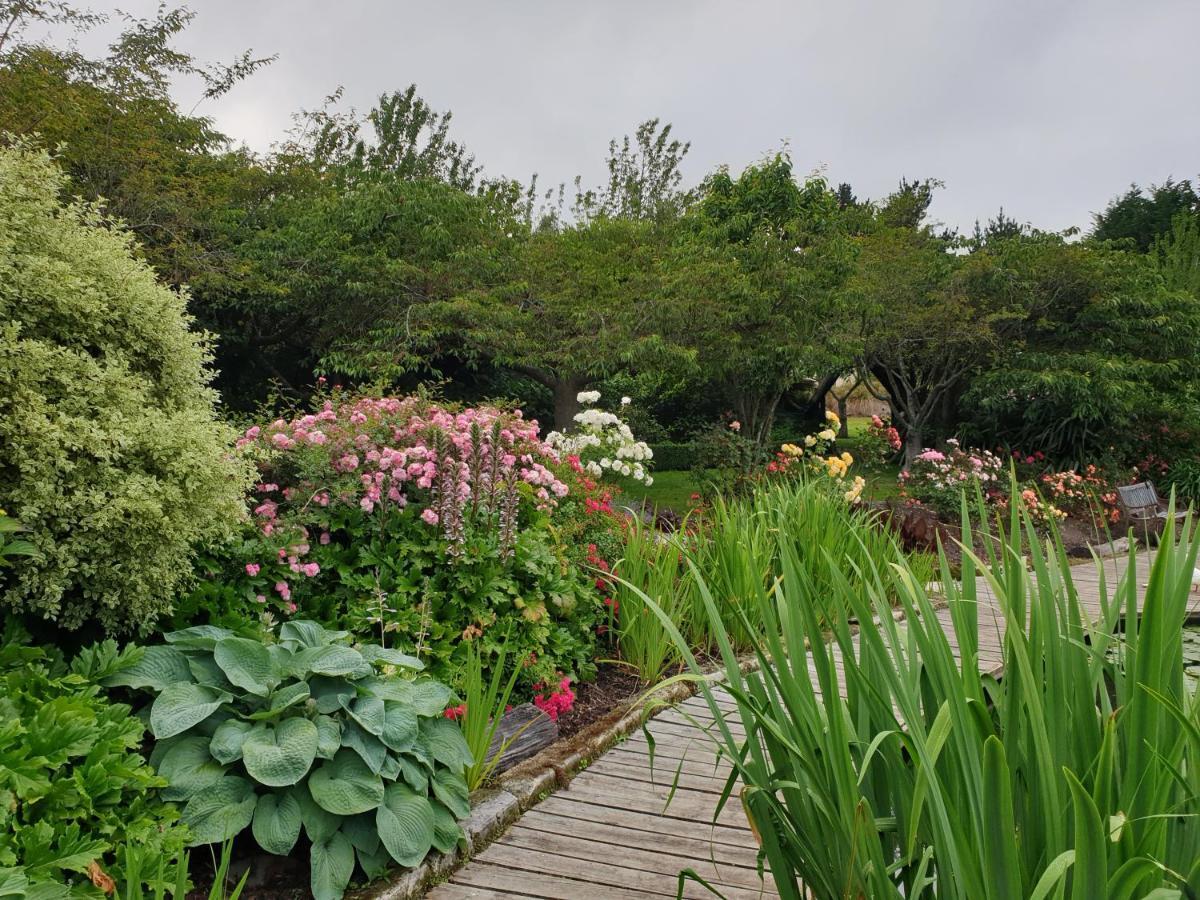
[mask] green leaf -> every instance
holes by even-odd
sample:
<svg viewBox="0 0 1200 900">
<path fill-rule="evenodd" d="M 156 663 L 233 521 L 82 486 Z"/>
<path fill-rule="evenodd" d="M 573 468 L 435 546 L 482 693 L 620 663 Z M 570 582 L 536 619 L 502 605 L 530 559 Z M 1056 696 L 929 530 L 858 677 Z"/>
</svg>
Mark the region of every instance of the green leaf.
<svg viewBox="0 0 1200 900">
<path fill-rule="evenodd" d="M 155 737 L 161 740 L 181 733 L 201 722 L 232 698 L 229 694 L 210 687 L 188 683 L 178 683 L 170 685 L 159 694 L 151 708 L 150 728 Z"/>
<path fill-rule="evenodd" d="M 1022 900 L 1022 881 L 1018 858 L 1017 835 L 1014 819 L 1011 781 L 1003 744 L 995 735 L 988 737 L 984 743 L 983 774 L 983 811 L 984 832 L 983 861 L 996 899 Z"/>
<path fill-rule="evenodd" d="M 315 722 L 318 732 L 318 746 L 317 757 L 323 759 L 332 759 L 341 745 L 341 739 L 342 727 L 340 721 L 328 715 L 317 715 Z"/>
<path fill-rule="evenodd" d="M 318 746 L 318 733 L 316 725 L 302 716 L 285 719 L 274 726 L 259 725 L 247 736 L 242 746 L 243 762 L 248 774 L 261 784 L 278 787 L 296 784 L 307 774 L 315 758 Z"/>
<path fill-rule="evenodd" d="M 288 791 L 298 802 L 301 814 L 301 820 L 309 840 L 313 842 L 323 840 L 338 830 L 343 820 L 342 816 L 336 815 L 323 809 L 312 799 L 307 781 L 292 788 Z"/>
<path fill-rule="evenodd" d="M 347 721 L 342 733 L 342 745 L 355 751 L 372 772 L 380 774 L 384 767 L 387 755 L 387 748 L 378 738 L 369 734 L 354 721 Z"/>
<path fill-rule="evenodd" d="M 385 724 L 385 710 L 384 701 L 371 697 L 359 697 L 351 703 L 343 702 L 343 706 L 349 714 L 364 730 L 373 735 L 378 736 L 383 733 Z"/>
<path fill-rule="evenodd" d="M 401 752 L 411 748 L 418 736 L 418 719 L 415 712 L 402 704 L 388 701 L 385 705 L 385 724 L 380 738 L 390 749 Z"/>
<path fill-rule="evenodd" d="M 425 665 L 420 659 L 403 653 L 395 649 L 370 644 L 359 647 L 360 652 L 368 662 L 394 666 L 412 671 L 424 671 Z"/>
<path fill-rule="evenodd" d="M 325 676 L 313 676 L 308 682 L 311 694 L 315 701 L 318 712 L 328 714 L 336 712 L 342 708 L 343 700 L 355 697 L 357 692 L 354 684 L 344 679 Z"/>
<path fill-rule="evenodd" d="M 309 686 L 302 680 L 283 687 L 274 692 L 270 697 L 268 708 L 251 714 L 246 718 L 257 721 L 267 720 L 279 717 L 284 711 L 309 699 L 310 695 Z"/>
<path fill-rule="evenodd" d="M 223 764 L 231 764 L 242 757 L 242 747 L 246 737 L 254 727 L 249 723 L 234 719 L 230 719 L 218 726 L 209 743 L 209 752 L 218 761 Z"/>
<path fill-rule="evenodd" d="M 381 842 L 374 852 L 369 852 L 360 848 L 356 848 L 356 853 L 359 864 L 368 878 L 373 880 L 386 874 L 392 860 Z"/>
<path fill-rule="evenodd" d="M 383 801 L 376 813 L 376 822 L 379 835 L 388 852 L 397 863 L 406 867 L 414 867 L 422 861 L 433 845 L 435 824 L 434 812 L 429 801 L 403 785 L 393 784 L 387 787 Z"/>
<path fill-rule="evenodd" d="M 341 830 L 348 838 L 357 850 L 363 850 L 371 854 L 376 853 L 381 845 L 376 826 L 374 813 L 368 812 L 348 818 L 342 823 Z"/>
<path fill-rule="evenodd" d="M 290 792 L 265 793 L 259 800 L 252 821 L 252 832 L 260 847 L 268 853 L 279 856 L 285 856 L 290 853 L 298 839 L 301 827 L 301 806 L 295 795 Z"/>
<path fill-rule="evenodd" d="M 238 776 L 225 775 L 222 779 L 189 800 L 182 811 L 181 820 L 191 831 L 191 846 L 223 842 L 234 837 L 250 825 L 257 801 L 252 783 Z"/>
<path fill-rule="evenodd" d="M 201 684 L 231 693 L 236 688 L 227 678 L 222 670 L 210 653 L 190 652 L 188 656 L 188 665 L 194 679 Z"/>
<path fill-rule="evenodd" d="M 214 659 L 231 683 L 256 696 L 265 697 L 279 683 L 279 677 L 267 648 L 261 642 L 239 637 L 225 637 L 217 643 L 214 650 Z"/>
<path fill-rule="evenodd" d="M 433 719 L 429 718 L 420 720 L 420 732 L 421 738 L 433 759 L 458 773 L 463 767 L 472 765 L 473 757 L 458 725 L 450 720 L 441 717 Z"/>
<path fill-rule="evenodd" d="M 432 780 L 432 789 L 435 796 L 458 818 L 466 818 L 470 812 L 469 792 L 465 780 L 459 775 L 447 769 L 438 769 L 435 773 Z"/>
<path fill-rule="evenodd" d="M 1104 824 L 1094 802 L 1083 786 L 1069 769 L 1063 768 L 1071 791 L 1074 808 L 1076 854 L 1072 876 L 1072 900 L 1085 900 L 1105 896 L 1108 870 L 1104 830 Z"/>
<path fill-rule="evenodd" d="M 305 620 L 289 620 L 280 627 L 280 640 L 292 642 L 307 648 L 324 646 L 344 639 L 350 635 L 345 631 L 329 631 L 318 623 Z"/>
<path fill-rule="evenodd" d="M 416 792 L 423 795 L 427 793 L 429 785 L 429 777 L 426 769 L 417 761 L 407 755 L 401 755 L 398 760 L 399 766 L 405 782 Z"/>
<path fill-rule="evenodd" d="M 384 787 L 382 779 L 368 767 L 354 750 L 342 748 L 331 761 L 325 762 L 314 771 L 308 782 L 309 790 L 316 803 L 328 811 L 340 815 L 352 815 L 375 809 L 383 799 Z"/>
<path fill-rule="evenodd" d="M 172 801 L 184 801 L 219 781 L 225 773 L 225 767 L 211 755 L 209 746 L 210 740 L 203 736 L 187 736 L 173 744 L 162 758 L 157 771 L 170 785 L 161 792 L 162 799 Z"/>
<path fill-rule="evenodd" d="M 182 682 L 190 682 L 194 680 L 186 655 L 175 647 L 164 645 L 153 645 L 145 648 L 142 658 L 135 664 L 123 669 L 103 680 L 103 684 L 108 687 L 123 686 L 134 688 L 150 688 L 157 692 L 161 691 L 171 684 Z"/>
<path fill-rule="evenodd" d="M 443 805 L 438 802 L 432 802 L 431 806 L 434 813 L 434 838 L 433 845 L 439 852 L 447 853 L 453 850 L 464 836 L 463 830 L 456 820 L 454 815 Z"/>
<path fill-rule="evenodd" d="M 304 649 L 294 654 L 291 662 L 292 672 L 298 677 L 302 678 L 310 674 L 333 676 L 352 676 L 363 677 L 373 671 L 361 654 L 351 648 L 338 645 L 331 645 Z"/>
<path fill-rule="evenodd" d="M 424 717 L 441 717 L 449 703 L 451 696 L 451 692 L 449 688 L 439 682 L 431 680 L 423 680 L 412 684 L 411 696 L 409 701 L 418 715 Z"/>
<path fill-rule="evenodd" d="M 314 900 L 341 900 L 353 872 L 355 859 L 354 850 L 349 840 L 339 830 L 322 841 L 313 842 L 310 852 L 311 866 L 310 886 Z"/>
<path fill-rule="evenodd" d="M 165 641 L 183 648 L 190 648 L 208 650 L 212 650 L 219 640 L 230 636 L 234 633 L 228 629 L 210 625 L 201 625 L 167 633 L 163 635 Z"/>
</svg>

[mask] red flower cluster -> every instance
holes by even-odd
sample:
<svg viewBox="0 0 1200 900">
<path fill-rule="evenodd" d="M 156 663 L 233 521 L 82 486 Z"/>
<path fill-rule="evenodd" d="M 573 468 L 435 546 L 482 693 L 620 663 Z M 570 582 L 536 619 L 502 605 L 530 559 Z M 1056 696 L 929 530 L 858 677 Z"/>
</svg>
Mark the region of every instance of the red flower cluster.
<svg viewBox="0 0 1200 900">
<path fill-rule="evenodd" d="M 533 686 L 535 693 L 533 703 L 547 714 L 553 721 L 557 721 L 559 715 L 568 711 L 573 707 L 576 696 L 570 685 L 570 677 L 563 677 L 558 686 L 544 693 L 545 685 L 540 683 Z"/>
</svg>

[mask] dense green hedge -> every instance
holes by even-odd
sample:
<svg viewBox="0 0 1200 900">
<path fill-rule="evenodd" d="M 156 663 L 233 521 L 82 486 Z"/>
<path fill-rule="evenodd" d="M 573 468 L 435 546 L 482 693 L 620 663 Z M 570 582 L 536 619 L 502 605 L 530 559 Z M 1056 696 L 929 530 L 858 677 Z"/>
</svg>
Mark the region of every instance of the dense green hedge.
<svg viewBox="0 0 1200 900">
<path fill-rule="evenodd" d="M 694 442 L 663 442 L 652 445 L 654 471 L 675 471 L 686 470 L 692 467 L 695 455 L 695 449 Z"/>
</svg>

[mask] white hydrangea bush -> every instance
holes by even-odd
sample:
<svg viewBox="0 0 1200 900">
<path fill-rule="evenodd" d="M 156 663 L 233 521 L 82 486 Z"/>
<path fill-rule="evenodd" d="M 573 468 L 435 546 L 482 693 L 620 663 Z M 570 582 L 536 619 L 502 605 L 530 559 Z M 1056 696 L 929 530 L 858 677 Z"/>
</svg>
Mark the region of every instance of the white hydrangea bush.
<svg viewBox="0 0 1200 900">
<path fill-rule="evenodd" d="M 585 408 L 573 417 L 577 427 L 568 435 L 554 430 L 546 436 L 546 442 L 565 456 L 576 456 L 587 473 L 598 478 L 607 474 L 631 478 L 648 486 L 654 482 L 649 469 L 654 451 L 644 442 L 636 440 L 629 426 L 615 413 L 597 407 L 601 397 L 600 391 L 586 391 L 578 394 L 577 399 Z M 630 402 L 629 397 L 622 397 L 621 406 L 627 406 Z"/>
</svg>

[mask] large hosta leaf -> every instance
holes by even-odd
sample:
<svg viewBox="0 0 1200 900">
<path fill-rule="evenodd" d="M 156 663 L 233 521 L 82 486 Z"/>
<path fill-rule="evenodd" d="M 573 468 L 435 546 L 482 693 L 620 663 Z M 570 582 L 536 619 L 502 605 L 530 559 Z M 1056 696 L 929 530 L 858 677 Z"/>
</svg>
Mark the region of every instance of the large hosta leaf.
<svg viewBox="0 0 1200 900">
<path fill-rule="evenodd" d="M 269 853 L 280 856 L 289 854 L 298 839 L 302 823 L 300 803 L 293 793 L 276 792 L 263 795 L 258 801 L 252 823 L 252 832 L 260 847 Z"/>
<path fill-rule="evenodd" d="M 315 701 L 318 712 L 325 714 L 331 714 L 341 709 L 343 701 L 347 701 L 355 697 L 357 692 L 354 683 L 343 678 L 324 676 L 313 676 L 308 682 L 311 694 Z"/>
<path fill-rule="evenodd" d="M 180 647 L 208 650 L 212 650 L 218 641 L 234 633 L 228 629 L 210 625 L 201 625 L 167 633 L 163 635 L 165 641 Z"/>
<path fill-rule="evenodd" d="M 250 825 L 257 801 L 252 783 L 238 776 L 227 775 L 188 801 L 183 810 L 181 820 L 191 830 L 191 846 L 212 843 L 220 843 L 235 836 Z"/>
<path fill-rule="evenodd" d="M 443 718 L 420 720 L 420 733 L 421 741 L 433 759 L 456 772 L 461 771 L 462 767 L 472 765 L 473 757 L 459 727 L 453 721 Z"/>
<path fill-rule="evenodd" d="M 434 795 L 458 818 L 465 818 L 470 814 L 469 792 L 465 781 L 460 775 L 443 768 L 437 770 L 432 779 L 432 787 Z"/>
<path fill-rule="evenodd" d="M 339 720 L 327 715 L 318 715 L 315 721 L 318 731 L 318 746 L 317 757 L 323 759 L 332 759 L 341 745 L 342 726 Z"/>
<path fill-rule="evenodd" d="M 214 659 L 230 682 L 245 691 L 257 696 L 266 697 L 280 680 L 267 648 L 259 641 L 238 637 L 227 637 L 218 641 L 214 649 Z"/>
<path fill-rule="evenodd" d="M 314 900 L 340 900 L 353 872 L 355 859 L 353 846 L 345 836 L 338 831 L 327 838 L 313 843 L 311 848 L 310 887 Z"/>
<path fill-rule="evenodd" d="M 437 801 L 430 803 L 433 809 L 435 822 L 434 835 L 434 847 L 441 852 L 447 853 L 454 849 L 464 834 L 455 817 L 447 808 Z"/>
<path fill-rule="evenodd" d="M 371 644 L 360 647 L 360 652 L 370 662 L 394 666 L 412 671 L 422 671 L 425 667 L 424 663 L 418 658 L 403 653 L 398 650 Z"/>
<path fill-rule="evenodd" d="M 209 752 L 218 761 L 223 764 L 231 764 L 242 757 L 242 749 L 244 741 L 254 726 L 249 723 L 234 719 L 230 719 L 220 724 L 214 732 L 209 744 Z"/>
<path fill-rule="evenodd" d="M 318 745 L 318 731 L 316 726 L 306 718 L 292 717 L 273 725 L 258 725 L 246 738 L 242 746 L 243 763 L 248 774 L 261 784 L 279 787 L 296 784 L 307 774 L 316 756 Z"/>
<path fill-rule="evenodd" d="M 280 642 L 291 642 L 301 647 L 318 647 L 337 642 L 347 637 L 349 633 L 344 631 L 331 631 L 326 629 L 318 623 L 305 620 L 290 620 L 282 625 L 280 629 Z"/>
<path fill-rule="evenodd" d="M 439 682 L 428 680 L 413 683 L 410 701 L 417 714 L 424 717 L 433 717 L 442 716 L 451 698 L 451 692 L 449 688 Z"/>
<path fill-rule="evenodd" d="M 257 721 L 278 718 L 288 709 L 305 701 L 310 697 L 309 687 L 305 682 L 301 681 L 280 688 L 271 694 L 267 708 L 251 714 L 247 718 Z"/>
<path fill-rule="evenodd" d="M 402 866 L 411 867 L 419 864 L 433 846 L 436 825 L 433 809 L 429 801 L 403 785 L 392 784 L 387 787 L 383 802 L 376 814 L 377 829 L 382 842 L 394 860 Z"/>
<path fill-rule="evenodd" d="M 229 694 L 206 686 L 188 683 L 176 683 L 168 686 L 160 693 L 152 705 L 150 717 L 150 728 L 155 737 L 161 740 L 181 733 L 201 722 L 220 708 L 223 703 L 231 699 Z"/>
<path fill-rule="evenodd" d="M 315 803 L 306 782 L 289 789 L 289 794 L 295 798 L 299 805 L 303 827 L 310 841 L 315 842 L 324 840 L 337 831 L 345 817 L 328 812 Z"/>
<path fill-rule="evenodd" d="M 385 722 L 381 737 L 382 741 L 390 748 L 397 751 L 404 751 L 410 748 L 416 740 L 418 735 L 418 719 L 416 713 L 410 708 L 402 704 L 388 701 L 385 705 Z"/>
<path fill-rule="evenodd" d="M 365 851 L 370 854 L 377 852 L 381 845 L 376 826 L 375 815 L 371 813 L 364 813 L 345 819 L 341 827 L 342 833 L 346 835 L 356 849 Z"/>
<path fill-rule="evenodd" d="M 382 779 L 370 769 L 357 753 L 344 747 L 329 761 L 325 762 L 314 771 L 308 782 L 309 791 L 317 804 L 329 812 L 339 815 L 353 815 L 375 809 L 383 799 L 384 787 Z"/>
<path fill-rule="evenodd" d="M 360 697 L 350 702 L 342 702 L 345 708 L 351 717 L 364 729 L 372 735 L 378 736 L 383 733 L 385 725 L 385 710 L 384 701 L 371 697 Z"/>
<path fill-rule="evenodd" d="M 351 648 L 338 645 L 330 645 L 303 649 L 294 654 L 291 661 L 292 672 L 298 677 L 304 677 L 310 674 L 363 677 L 373 671 L 361 654 Z"/>
<path fill-rule="evenodd" d="M 171 684 L 182 682 L 189 682 L 194 680 L 186 655 L 179 649 L 166 645 L 154 645 L 146 648 L 142 657 L 137 663 L 121 670 L 102 681 L 107 687 L 124 686 L 135 688 L 150 688 L 156 691 L 161 691 Z"/>
<path fill-rule="evenodd" d="M 197 735 L 184 737 L 172 745 L 159 762 L 158 773 L 167 780 L 169 786 L 162 791 L 162 799 L 172 801 L 186 801 L 198 792 L 209 787 L 221 779 L 226 767 L 213 757 L 209 750 L 210 739 Z"/>
<path fill-rule="evenodd" d="M 350 721 L 345 724 L 342 734 L 342 745 L 357 752 L 371 771 L 377 774 L 381 774 L 385 765 L 387 756 L 387 747 L 376 737 L 368 733 L 354 721 Z"/>
</svg>

